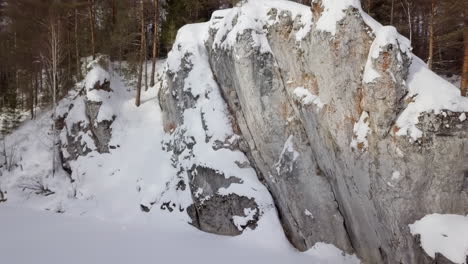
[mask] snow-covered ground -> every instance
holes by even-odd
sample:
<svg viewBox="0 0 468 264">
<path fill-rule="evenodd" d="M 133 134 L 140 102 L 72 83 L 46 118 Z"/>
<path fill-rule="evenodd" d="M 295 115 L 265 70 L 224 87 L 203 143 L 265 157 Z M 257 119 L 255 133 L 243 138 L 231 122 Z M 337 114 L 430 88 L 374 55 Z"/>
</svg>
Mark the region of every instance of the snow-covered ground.
<svg viewBox="0 0 468 264">
<path fill-rule="evenodd" d="M 222 263 L 230 264 L 247 263 L 265 263 L 276 264 L 293 263 L 297 264 L 314 263 L 320 264 L 359 263 L 351 258 L 342 256 L 336 248 L 322 244 L 304 254 L 296 252 L 285 244 L 281 247 L 267 237 L 225 237 L 213 235 L 197 231 L 189 226 L 175 228 L 170 223 L 139 225 L 121 225 L 88 218 L 67 216 L 41 211 L 35 211 L 18 207 L 0 206 L 1 223 L 0 228 L 0 263 L 23 264 L 57 264 L 61 263 L 76 264 L 107 263 L 111 264 L 146 263 L 203 263 L 207 264 Z"/>
</svg>

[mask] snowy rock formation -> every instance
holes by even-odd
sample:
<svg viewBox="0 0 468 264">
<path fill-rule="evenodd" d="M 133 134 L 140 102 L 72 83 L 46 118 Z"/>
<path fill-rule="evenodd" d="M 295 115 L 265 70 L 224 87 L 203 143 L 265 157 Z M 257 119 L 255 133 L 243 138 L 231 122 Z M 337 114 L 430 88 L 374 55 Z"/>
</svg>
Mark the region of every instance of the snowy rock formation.
<svg viewBox="0 0 468 264">
<path fill-rule="evenodd" d="M 266 189 L 259 181 L 248 159 L 241 150 L 248 148 L 247 143 L 241 139 L 239 128 L 235 127 L 232 118 L 226 114 L 229 110 L 222 97 L 221 92 L 209 66 L 208 54 L 199 50 L 199 44 L 203 40 L 194 41 L 197 36 L 202 36 L 197 25 L 188 25 L 187 29 L 193 31 L 195 35 L 188 35 L 188 39 L 179 38 L 183 43 L 183 49 L 179 52 L 176 45 L 168 63 L 167 80 L 163 85 L 165 89 L 160 95 L 160 102 L 166 116 L 165 131 L 171 135 L 164 143 L 164 148 L 172 154 L 173 165 L 177 171 L 177 175 L 169 188 L 183 191 L 187 188 L 191 194 L 193 203 L 187 208 L 187 212 L 191 218 L 193 225 L 204 231 L 225 235 L 239 235 L 248 227 L 254 230 L 260 217 L 267 209 L 272 207 L 273 203 Z M 172 211 L 175 204 L 173 200 L 167 200 L 168 210 Z M 188 48 L 191 52 L 185 53 Z"/>
<path fill-rule="evenodd" d="M 164 148 L 173 155 L 173 164 L 178 170 L 179 179 L 173 185 L 190 189 L 194 203 L 188 211 L 194 225 L 204 231 L 228 235 L 238 235 L 247 225 L 253 229 L 266 201 L 257 201 L 254 192 L 258 187 L 247 188 L 250 177 L 242 178 L 246 169 L 259 178 L 272 194 L 285 233 L 292 244 L 303 252 L 318 242 L 330 243 L 348 252 L 356 252 L 365 263 L 432 263 L 407 226 L 429 213 L 468 215 L 468 122 L 465 117 L 468 110 L 468 98 L 461 98 L 459 90 L 428 70 L 424 63 L 412 54 L 409 41 L 397 33 L 394 27 L 383 27 L 362 11 L 358 0 L 313 0 L 309 7 L 282 0 L 250 0 L 235 8 L 215 12 L 209 22 L 186 26 L 180 30 L 172 51 L 169 55 L 164 83 L 159 95 L 164 114 L 166 132 L 170 134 Z M 242 221 L 235 221 L 240 213 Z"/>
<path fill-rule="evenodd" d="M 89 64 L 87 68 L 89 72 L 84 82 L 84 89 L 79 93 L 84 93 L 84 96 L 77 95 L 71 102 L 65 100 L 61 103 L 57 116 L 56 127 L 60 132 L 60 141 L 63 165 L 65 168 L 70 169 L 69 161 L 75 160 L 80 156 L 85 156 L 94 150 L 100 153 L 109 153 L 109 144 L 112 134 L 111 125 L 116 117 L 113 113 L 108 104 L 102 103 L 109 100 L 113 93 L 110 83 L 110 79 L 108 66 L 109 60 L 104 56 L 102 56 Z"/>
</svg>

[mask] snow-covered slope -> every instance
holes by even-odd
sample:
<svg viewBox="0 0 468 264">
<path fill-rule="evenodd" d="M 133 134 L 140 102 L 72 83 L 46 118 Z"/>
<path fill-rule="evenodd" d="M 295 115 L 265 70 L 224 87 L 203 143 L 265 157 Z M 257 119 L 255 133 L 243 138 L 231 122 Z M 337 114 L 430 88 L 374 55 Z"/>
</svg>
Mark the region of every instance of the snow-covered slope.
<svg viewBox="0 0 468 264">
<path fill-rule="evenodd" d="M 16 149 L 16 165 L 11 172 L 5 172 L 0 179 L 1 189 L 7 193 L 8 203 L 28 205 L 37 208 L 80 215 L 89 214 L 96 217 L 124 222 L 138 216 L 141 212 L 139 206 L 140 202 L 148 196 L 155 195 L 174 171 L 169 162 L 170 156 L 161 150 L 161 141 L 164 135 L 160 119 L 160 111 L 156 99 L 157 89 L 155 88 L 143 93 L 142 106 L 138 108 L 134 106 L 134 93 L 132 86 L 128 87 L 116 72 L 109 72 L 97 67 L 92 68 L 85 83 L 89 82 L 91 78 L 111 78 L 112 96 L 102 96 L 103 106 L 99 112 L 99 118 L 106 119 L 116 116 L 112 129 L 113 133 L 109 145 L 116 147 L 108 153 L 99 153 L 89 133 L 81 135 L 81 139 L 92 151 L 71 161 L 71 176 L 61 169 L 56 176 L 51 176 L 52 160 L 52 140 L 50 112 L 45 112 L 35 121 L 27 122 L 12 134 L 6 137 L 7 149 Z M 89 93 L 85 96 L 80 96 L 76 93 L 85 84 L 79 83 L 76 90 L 59 104 L 58 114 L 67 113 L 66 125 L 70 124 L 63 130 L 71 130 L 72 124 L 83 121 L 80 125 L 84 126 L 85 116 L 84 100 L 91 95 L 95 101 L 98 93 Z M 33 187 L 41 187 L 49 189 L 52 194 L 46 196 L 37 194 Z"/>
</svg>

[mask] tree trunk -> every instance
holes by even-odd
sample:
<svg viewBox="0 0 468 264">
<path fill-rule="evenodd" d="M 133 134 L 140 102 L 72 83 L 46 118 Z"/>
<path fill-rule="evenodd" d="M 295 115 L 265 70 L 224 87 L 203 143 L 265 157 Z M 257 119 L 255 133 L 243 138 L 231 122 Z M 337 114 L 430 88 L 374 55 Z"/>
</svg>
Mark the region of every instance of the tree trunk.
<svg viewBox="0 0 468 264">
<path fill-rule="evenodd" d="M 137 91 L 135 103 L 137 107 L 139 107 L 141 103 L 141 92 L 142 84 L 143 64 L 143 56 L 144 48 L 145 36 L 144 31 L 145 33 L 144 12 L 144 1 L 140 0 L 140 10 L 141 30 L 140 50 L 139 53 L 139 69 L 137 85 Z"/>
<path fill-rule="evenodd" d="M 110 30 L 111 32 L 115 32 L 116 24 L 116 13 L 117 11 L 116 0 L 112 0 L 111 3 L 111 23 Z M 111 48 L 108 55 L 110 56 L 111 61 L 114 61 L 118 56 L 118 54 L 115 54 L 113 48 Z M 112 36 L 112 33 L 111 34 Z"/>
<path fill-rule="evenodd" d="M 35 74 L 35 91 L 34 96 L 35 94 L 34 99 L 34 108 L 37 108 L 38 104 L 38 100 L 39 86 L 38 74 Z M 40 75 L 40 71 L 39 69 L 39 73 Z"/>
<path fill-rule="evenodd" d="M 66 71 L 67 76 L 69 76 L 73 75 L 72 72 L 72 64 L 74 63 L 73 60 L 72 50 L 70 48 L 66 48 L 67 56 L 67 73 Z M 67 40 L 66 47 L 71 47 L 72 45 L 72 40 L 71 33 L 68 29 L 67 31 Z M 64 90 L 60 91 L 64 94 L 68 94 L 68 90 L 65 90 L 69 87 L 63 86 L 62 89 Z"/>
<path fill-rule="evenodd" d="M 15 96 L 17 99 L 17 92 L 19 89 L 19 84 L 18 67 L 17 63 L 15 60 L 14 67 L 15 83 L 15 87 L 16 93 L 15 91 Z M 15 31 L 14 34 L 14 51 L 16 55 L 18 53 L 17 48 L 17 35 Z"/>
<path fill-rule="evenodd" d="M 412 24 L 413 26 L 411 12 L 410 6 L 411 7 L 409 3 L 407 1 L 408 5 L 407 4 L 408 8 L 408 19 L 409 35 L 409 39 L 411 43 L 413 40 L 413 29 Z"/>
<path fill-rule="evenodd" d="M 428 28 L 429 33 L 429 37 L 428 54 L 428 60 L 427 62 L 429 69 L 433 69 L 434 48 L 434 41 L 435 37 L 434 33 L 435 13 L 435 0 L 431 0 L 430 14 L 429 23 L 429 30 Z"/>
<path fill-rule="evenodd" d="M 465 15 L 464 16 L 464 51 L 463 64 L 462 75 L 461 88 L 461 92 L 462 96 L 468 97 L 468 4 L 466 1 L 464 4 Z"/>
<path fill-rule="evenodd" d="M 92 56 L 94 60 L 96 58 L 95 41 L 95 26 L 94 7 L 94 0 L 88 0 L 89 21 L 90 25 L 91 41 L 91 46 Z"/>
<path fill-rule="evenodd" d="M 34 73 L 31 73 L 29 77 L 30 77 L 30 82 L 28 102 L 30 112 L 31 116 L 31 120 L 33 120 L 35 116 L 34 113 L 34 92 L 35 88 L 34 81 L 33 75 L 34 77 Z"/>
<path fill-rule="evenodd" d="M 52 94 L 53 102 L 53 120 L 52 118 L 53 126 L 53 157 L 52 170 L 52 174 L 54 177 L 56 171 L 57 165 L 56 158 L 57 154 L 56 152 L 57 138 L 58 140 L 57 134 L 58 134 L 56 130 L 57 130 L 55 126 L 56 113 L 57 97 L 56 99 L 57 89 L 57 71 L 58 45 L 57 33 L 53 31 L 54 32 L 52 36 L 53 39 L 52 44 L 53 42 L 52 53 L 53 53 L 52 57 L 53 57 L 52 61 L 53 67 L 52 71 L 53 79 L 53 87 L 52 91 L 53 95 Z"/>
<path fill-rule="evenodd" d="M 42 56 L 46 66 L 45 70 L 52 95 L 52 141 L 52 177 L 54 177 L 58 169 L 60 169 L 60 158 L 58 149 L 59 147 L 58 132 L 55 125 L 57 108 L 57 96 L 60 86 L 60 78 L 62 78 L 59 74 L 59 64 L 65 59 L 64 46 L 61 39 L 62 39 L 61 24 L 60 18 L 54 16 L 50 18 L 48 26 L 48 41 L 47 54 Z"/>
<path fill-rule="evenodd" d="M 154 13 L 155 11 L 153 18 L 153 36 L 152 57 L 152 67 L 150 81 L 150 85 L 152 88 L 155 84 L 156 79 L 155 81 L 156 75 L 155 77 L 156 69 L 157 52 L 158 42 L 158 27 L 159 27 L 158 23 L 159 13 L 158 0 L 153 0 L 154 2 Z"/>
<path fill-rule="evenodd" d="M 58 152 L 57 148 L 58 144 L 58 135 L 57 130 L 55 126 L 56 113 L 57 105 L 57 97 L 58 79 L 57 81 L 58 73 L 58 66 L 61 55 L 61 50 L 60 52 L 61 45 L 60 41 L 59 36 L 60 35 L 58 22 L 51 19 L 50 24 L 49 34 L 50 42 L 50 52 L 49 57 L 51 74 L 50 76 L 52 80 L 52 102 L 53 106 L 52 119 L 53 142 L 52 143 L 52 177 L 54 177 L 59 164 L 58 159 Z"/>
<path fill-rule="evenodd" d="M 391 8 L 390 21 L 390 25 L 393 25 L 394 21 L 394 1 L 396 0 L 392 0 L 391 3 Z"/>
<path fill-rule="evenodd" d="M 147 46 L 146 39 L 145 37 L 144 52 L 144 61 L 143 59 L 144 65 L 144 75 L 145 91 L 149 90 L 148 89 L 148 71 L 147 54 Z"/>
<path fill-rule="evenodd" d="M 75 45 L 75 49 L 76 63 L 77 79 L 80 80 L 82 79 L 81 67 L 80 58 L 79 47 L 78 42 L 79 40 L 78 35 L 79 19 L 78 14 L 78 10 L 79 9 L 75 8 L 75 25 L 74 29 Z"/>
<path fill-rule="evenodd" d="M 403 0 L 400 0 L 401 5 L 407 16 L 408 25 L 409 37 L 410 42 L 412 42 L 412 32 L 413 32 L 412 28 L 412 24 L 411 7 L 410 2 L 407 1 L 409 0 L 404 0 L 405 4 L 404 5 Z M 406 3 L 406 8 L 405 6 Z"/>
<path fill-rule="evenodd" d="M 114 28 L 116 23 L 116 0 L 112 0 L 112 28 Z"/>
<path fill-rule="evenodd" d="M 123 56 L 122 45 L 119 45 L 119 71 L 121 75 L 122 73 L 122 68 Z"/>
<path fill-rule="evenodd" d="M 43 77 L 43 70 L 41 67 L 39 74 L 39 87 L 41 92 L 44 92 Z"/>
</svg>

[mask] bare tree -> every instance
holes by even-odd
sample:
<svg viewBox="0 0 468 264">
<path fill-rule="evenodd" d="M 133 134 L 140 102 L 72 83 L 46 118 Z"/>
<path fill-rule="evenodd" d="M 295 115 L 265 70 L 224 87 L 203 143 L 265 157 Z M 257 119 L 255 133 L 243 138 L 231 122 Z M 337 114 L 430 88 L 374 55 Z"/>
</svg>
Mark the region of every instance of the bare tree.
<svg viewBox="0 0 468 264">
<path fill-rule="evenodd" d="M 60 79 L 61 75 L 59 70 L 59 66 L 66 56 L 63 47 L 61 37 L 61 22 L 59 17 L 52 13 L 47 24 L 47 34 L 45 52 L 41 55 L 47 74 L 47 79 L 51 89 L 52 97 L 52 105 L 53 109 L 52 114 L 53 125 L 52 129 L 53 137 L 52 156 L 53 154 L 52 163 L 52 176 L 54 176 L 58 168 L 59 160 L 60 160 L 58 150 L 58 132 L 55 126 L 57 103 L 57 93 L 59 89 Z"/>
<path fill-rule="evenodd" d="M 390 21 L 390 25 L 393 25 L 394 23 L 394 16 L 395 4 L 395 0 L 391 0 L 391 6 Z"/>
<path fill-rule="evenodd" d="M 430 6 L 429 19 L 428 27 L 429 27 L 429 35 L 428 56 L 428 60 L 427 62 L 429 69 L 433 69 L 434 53 L 434 49 L 435 35 L 434 33 L 435 23 L 436 9 L 435 0 L 431 0 Z"/>
<path fill-rule="evenodd" d="M 140 10 L 141 32 L 140 46 L 139 57 L 139 68 L 137 86 L 137 90 L 136 99 L 135 103 L 137 107 L 140 106 L 141 102 L 141 92 L 142 84 L 143 64 L 143 60 L 145 44 L 145 31 L 144 10 L 144 1 L 140 0 Z"/>
<path fill-rule="evenodd" d="M 148 89 L 148 73 L 147 52 L 147 46 L 146 35 L 146 31 L 143 33 L 145 34 L 144 51 L 144 56 L 143 54 L 144 60 L 143 59 L 144 65 L 144 79 L 145 91 L 149 90 Z"/>
<path fill-rule="evenodd" d="M 410 1 L 406 0 L 400 0 L 400 2 L 405 13 L 406 13 L 408 21 L 408 28 L 409 36 L 409 40 L 412 41 L 412 31 L 413 33 L 412 24 L 412 14 L 411 16 L 412 10 L 412 5 Z"/>
<path fill-rule="evenodd" d="M 151 73 L 150 86 L 154 86 L 155 85 L 155 81 L 156 75 L 155 77 L 156 69 L 156 63 L 158 52 L 158 36 L 159 22 L 158 24 L 159 18 L 159 7 L 158 0 L 153 0 L 154 5 L 153 26 L 153 32 L 152 61 L 152 68 Z"/>
<path fill-rule="evenodd" d="M 90 25 L 91 41 L 91 47 L 93 59 L 97 58 L 96 57 L 95 35 L 95 17 L 94 4 L 94 0 L 88 0 L 88 5 L 89 21 Z"/>
<path fill-rule="evenodd" d="M 468 4 L 465 0 L 464 5 L 464 53 L 463 62 L 462 75 L 461 90 L 461 94 L 464 96 L 468 97 Z"/>
<path fill-rule="evenodd" d="M 75 45 L 75 55 L 77 76 L 76 76 L 78 80 L 82 79 L 81 65 L 80 61 L 79 42 L 78 32 L 79 26 L 79 16 L 78 9 L 79 8 L 75 7 L 74 12 L 74 35 L 75 41 L 74 39 Z"/>
</svg>

